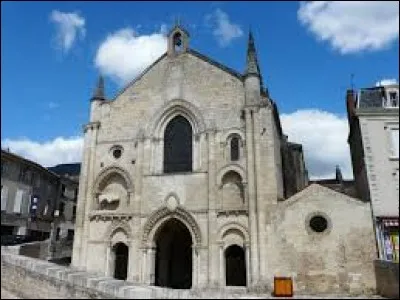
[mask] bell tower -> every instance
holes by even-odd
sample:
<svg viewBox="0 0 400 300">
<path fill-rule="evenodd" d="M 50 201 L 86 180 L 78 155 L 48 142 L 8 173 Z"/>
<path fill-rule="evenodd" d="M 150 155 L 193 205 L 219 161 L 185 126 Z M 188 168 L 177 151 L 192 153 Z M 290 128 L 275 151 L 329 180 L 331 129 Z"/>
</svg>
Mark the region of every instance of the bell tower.
<svg viewBox="0 0 400 300">
<path fill-rule="evenodd" d="M 174 56 L 178 55 L 187 51 L 188 47 L 189 37 L 189 33 L 183 28 L 178 24 L 177 23 L 170 31 L 168 35 L 168 55 L 170 56 Z"/>
</svg>

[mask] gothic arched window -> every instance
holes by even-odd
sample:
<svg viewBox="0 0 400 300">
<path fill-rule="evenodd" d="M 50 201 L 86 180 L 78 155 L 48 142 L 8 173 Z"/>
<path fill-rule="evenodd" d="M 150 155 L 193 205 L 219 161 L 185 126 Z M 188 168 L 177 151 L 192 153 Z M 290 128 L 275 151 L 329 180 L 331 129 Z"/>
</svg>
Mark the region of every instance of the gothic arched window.
<svg viewBox="0 0 400 300">
<path fill-rule="evenodd" d="M 185 172 L 192 171 L 192 128 L 190 124 L 187 119 L 182 116 L 175 116 L 168 124 L 165 130 L 164 137 L 164 173 L 181 172 Z"/>
<path fill-rule="evenodd" d="M 236 161 L 239 160 L 239 138 L 237 137 L 233 137 L 230 142 L 230 153 L 231 159 L 232 161 Z"/>
</svg>

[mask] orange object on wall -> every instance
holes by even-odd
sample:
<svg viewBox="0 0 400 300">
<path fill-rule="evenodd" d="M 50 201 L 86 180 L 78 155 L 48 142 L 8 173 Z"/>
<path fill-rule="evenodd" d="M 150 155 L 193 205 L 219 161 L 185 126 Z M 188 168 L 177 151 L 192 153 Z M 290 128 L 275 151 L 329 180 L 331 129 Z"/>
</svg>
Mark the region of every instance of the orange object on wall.
<svg viewBox="0 0 400 300">
<path fill-rule="evenodd" d="M 293 285 L 292 278 L 290 277 L 274 277 L 274 296 L 277 297 L 292 297 L 293 295 Z"/>
</svg>

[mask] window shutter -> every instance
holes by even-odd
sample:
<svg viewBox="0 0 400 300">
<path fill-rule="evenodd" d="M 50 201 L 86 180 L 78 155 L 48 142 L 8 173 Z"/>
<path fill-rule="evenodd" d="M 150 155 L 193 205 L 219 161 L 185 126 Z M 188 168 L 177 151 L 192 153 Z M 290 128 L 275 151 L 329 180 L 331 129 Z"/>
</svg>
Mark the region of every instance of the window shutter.
<svg viewBox="0 0 400 300">
<path fill-rule="evenodd" d="M 28 215 L 29 211 L 30 201 L 30 195 L 27 193 L 25 193 L 23 199 L 23 205 L 22 210 L 21 210 L 23 215 Z"/>
<path fill-rule="evenodd" d="M 8 187 L 6 186 L 2 186 L 1 195 L 1 210 L 4 211 L 6 210 L 6 208 L 8 200 Z"/>
<path fill-rule="evenodd" d="M 15 198 L 14 208 L 13 212 L 16 213 L 20 213 L 21 211 L 21 207 L 23 195 L 24 191 L 22 190 L 17 190 L 17 192 Z"/>
</svg>

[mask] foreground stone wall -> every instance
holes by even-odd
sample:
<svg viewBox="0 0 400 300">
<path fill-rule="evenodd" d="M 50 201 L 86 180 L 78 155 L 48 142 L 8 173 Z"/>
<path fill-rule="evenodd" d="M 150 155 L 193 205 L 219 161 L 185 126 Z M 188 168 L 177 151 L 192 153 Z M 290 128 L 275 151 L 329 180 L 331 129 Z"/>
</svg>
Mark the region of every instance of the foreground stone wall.
<svg viewBox="0 0 400 300">
<path fill-rule="evenodd" d="M 382 295 L 382 296 L 394 299 L 399 299 L 399 263 L 390 262 L 388 261 L 377 260 L 373 263 L 375 263 L 375 268 L 377 283 L 377 290 L 378 294 Z"/>
<path fill-rule="evenodd" d="M 19 249 L 19 254 L 26 256 L 32 257 L 33 258 L 37 258 L 41 259 L 46 260 L 51 257 L 50 256 L 49 249 L 49 245 L 50 241 L 49 240 L 45 240 L 45 241 L 34 242 L 32 243 L 28 243 L 20 245 Z"/>
<path fill-rule="evenodd" d="M 2 246 L 1 257 L 1 288 L 25 299 L 139 299 L 150 299 L 159 298 L 182 299 L 196 299 L 213 297 L 222 298 L 247 298 L 250 294 L 243 295 L 246 289 L 239 289 L 234 291 L 188 290 L 177 290 L 162 288 L 151 286 L 144 286 L 129 282 L 117 280 L 99 275 L 89 273 L 72 268 L 61 266 L 45 261 L 16 254 Z M 253 295 L 254 298 L 265 298 L 269 295 Z"/>
<path fill-rule="evenodd" d="M 251 294 L 246 292 L 246 289 L 240 288 L 230 288 L 222 290 L 211 289 L 191 290 L 178 290 L 149 286 L 140 285 L 130 282 L 121 281 L 99 275 L 89 273 L 68 267 L 61 266 L 38 259 L 22 256 L 15 253 L 4 247 L 1 248 L 1 282 L 2 298 L 9 294 L 17 296 L 24 299 L 161 299 L 208 299 L 212 298 L 219 299 L 258 299 L 275 298 L 268 294 Z M 382 298 L 376 295 L 365 295 L 351 296 L 347 294 L 333 294 L 321 296 L 313 295 L 296 295 L 296 291 L 294 298 L 311 299 L 319 299 L 323 298 L 334 299 L 349 299 L 356 298 L 363 299 L 367 298 L 380 299 Z"/>
<path fill-rule="evenodd" d="M 39 241 L 9 246 L 2 246 L 2 250 L 6 250 L 7 252 L 11 252 L 15 254 L 18 254 L 31 257 L 34 258 L 38 258 L 43 260 L 47 260 L 50 258 L 48 248 L 49 250 L 49 240 L 44 240 L 46 241 Z"/>
</svg>

